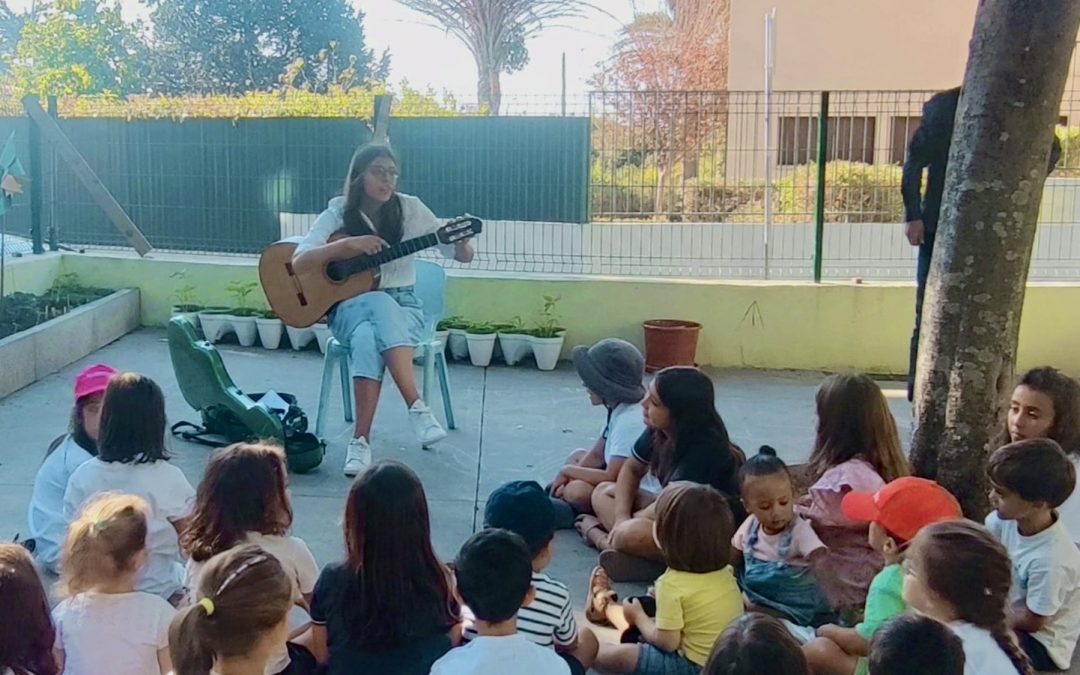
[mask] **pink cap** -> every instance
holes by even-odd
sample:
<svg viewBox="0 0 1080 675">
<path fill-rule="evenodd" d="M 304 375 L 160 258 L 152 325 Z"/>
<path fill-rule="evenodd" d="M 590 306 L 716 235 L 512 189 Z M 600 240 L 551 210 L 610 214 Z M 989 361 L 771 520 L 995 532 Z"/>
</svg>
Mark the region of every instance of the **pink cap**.
<svg viewBox="0 0 1080 675">
<path fill-rule="evenodd" d="M 88 396 L 100 393 L 105 391 L 111 377 L 120 372 L 111 366 L 103 364 L 96 364 L 85 369 L 76 378 L 74 391 L 76 401 Z"/>
</svg>

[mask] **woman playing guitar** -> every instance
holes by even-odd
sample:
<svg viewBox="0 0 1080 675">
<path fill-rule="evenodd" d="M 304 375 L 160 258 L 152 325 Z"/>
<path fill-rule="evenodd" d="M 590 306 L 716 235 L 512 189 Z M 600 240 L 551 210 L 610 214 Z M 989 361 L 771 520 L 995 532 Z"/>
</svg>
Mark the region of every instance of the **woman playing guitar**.
<svg viewBox="0 0 1080 675">
<path fill-rule="evenodd" d="M 354 438 L 348 443 L 344 474 L 353 477 L 371 462 L 371 429 L 379 398 L 384 368 L 389 371 L 403 397 L 416 437 L 425 447 L 443 439 L 447 434 L 419 394 L 413 368 L 413 355 L 423 328 L 422 304 L 412 291 L 416 276 L 412 255 L 381 265 L 379 288 L 339 303 L 328 313 L 327 322 L 335 338 L 349 350 L 356 406 Z M 292 264 L 298 273 L 324 267 L 329 260 L 376 254 L 389 246 L 437 231 L 443 224 L 419 198 L 395 192 L 399 174 L 397 158 L 387 145 L 369 144 L 358 149 L 351 162 L 343 196 L 332 199 L 296 250 Z M 452 245 L 439 247 L 446 256 L 464 263 L 472 262 L 474 251 L 468 240 L 458 240 Z"/>
</svg>

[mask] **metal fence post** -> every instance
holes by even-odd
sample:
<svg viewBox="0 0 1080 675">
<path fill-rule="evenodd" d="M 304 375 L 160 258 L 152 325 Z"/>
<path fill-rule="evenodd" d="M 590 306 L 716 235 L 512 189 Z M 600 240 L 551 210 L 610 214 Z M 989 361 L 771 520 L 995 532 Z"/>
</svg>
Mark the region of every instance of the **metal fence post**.
<svg viewBox="0 0 1080 675">
<path fill-rule="evenodd" d="M 30 180 L 29 185 L 30 230 L 32 242 L 32 251 L 35 255 L 44 253 L 44 243 L 42 227 L 41 210 L 43 185 L 42 178 L 41 139 L 37 125 L 27 114 L 26 118 L 28 131 L 29 163 Z"/>
<path fill-rule="evenodd" d="M 825 211 L 826 166 L 827 160 L 828 136 L 829 91 L 822 91 L 820 97 L 820 106 L 818 120 L 817 173 L 816 182 L 815 233 L 814 282 L 819 284 L 822 280 L 823 256 L 823 243 Z"/>
<path fill-rule="evenodd" d="M 57 223 L 53 215 L 52 209 L 55 202 L 56 165 L 55 156 L 55 150 L 50 147 L 51 156 L 54 160 L 51 162 L 52 170 L 52 174 L 49 187 L 50 191 L 48 205 L 49 209 L 48 228 L 49 249 L 53 251 L 59 250 L 59 232 Z M 52 95 L 47 98 L 47 112 L 54 119 L 58 119 L 59 115 L 58 110 L 58 101 L 57 97 Z"/>
</svg>

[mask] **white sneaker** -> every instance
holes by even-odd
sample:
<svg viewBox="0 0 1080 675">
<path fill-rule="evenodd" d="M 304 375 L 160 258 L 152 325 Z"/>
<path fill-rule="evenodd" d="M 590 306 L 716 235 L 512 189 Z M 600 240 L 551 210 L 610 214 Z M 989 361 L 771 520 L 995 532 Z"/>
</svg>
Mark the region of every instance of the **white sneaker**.
<svg viewBox="0 0 1080 675">
<path fill-rule="evenodd" d="M 346 450 L 346 459 L 343 470 L 345 477 L 354 477 L 372 462 L 372 452 L 369 442 L 363 437 L 351 439 Z"/>
<path fill-rule="evenodd" d="M 409 409 L 409 417 L 411 421 L 417 438 L 425 448 L 446 438 L 447 434 L 430 409 L 422 400 L 417 399 Z"/>
</svg>

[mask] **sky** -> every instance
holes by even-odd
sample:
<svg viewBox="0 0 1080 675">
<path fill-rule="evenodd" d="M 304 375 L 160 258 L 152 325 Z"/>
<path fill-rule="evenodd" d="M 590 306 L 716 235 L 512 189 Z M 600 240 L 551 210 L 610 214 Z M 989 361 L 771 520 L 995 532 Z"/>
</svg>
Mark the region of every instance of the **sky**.
<svg viewBox="0 0 1080 675">
<path fill-rule="evenodd" d="M 657 11 L 664 0 L 593 0 L 593 4 L 608 12 L 590 10 L 586 18 L 564 21 L 565 26 L 551 26 L 529 42 L 530 63 L 522 72 L 502 76 L 503 92 L 505 97 L 556 96 L 561 90 L 561 58 L 564 51 L 567 55 L 567 89 L 570 96 L 580 97 L 588 91 L 587 80 L 596 72 L 596 64 L 608 56 L 620 27 L 631 20 L 635 12 Z M 432 86 L 435 90 L 474 96 L 476 88 L 476 74 L 474 62 L 466 47 L 422 15 L 404 7 L 393 0 L 352 0 L 354 5 L 367 13 L 366 32 L 369 46 L 379 52 L 389 46 L 392 57 L 391 82 L 397 83 L 406 78 L 413 87 Z M 145 7 L 137 0 L 120 0 L 127 17 L 145 16 Z M 8 5 L 17 10 L 27 9 L 33 0 L 8 0 Z"/>
</svg>

